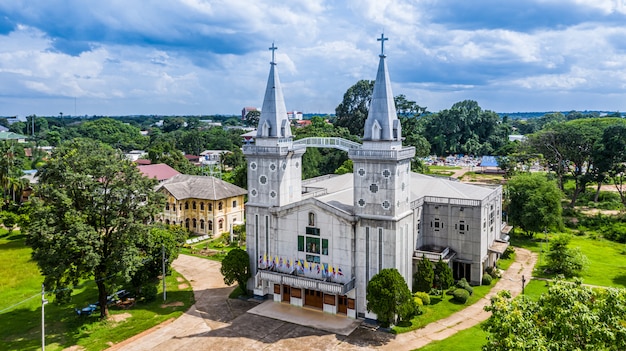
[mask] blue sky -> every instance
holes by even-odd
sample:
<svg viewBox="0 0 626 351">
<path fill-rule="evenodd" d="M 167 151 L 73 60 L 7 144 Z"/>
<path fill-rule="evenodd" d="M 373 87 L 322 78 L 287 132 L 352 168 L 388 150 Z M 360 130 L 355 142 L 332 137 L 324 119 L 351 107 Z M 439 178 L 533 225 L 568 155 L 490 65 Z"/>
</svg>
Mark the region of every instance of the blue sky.
<svg viewBox="0 0 626 351">
<path fill-rule="evenodd" d="M 245 106 L 261 106 L 271 58 L 268 48 L 274 41 L 279 49 L 275 55 L 288 109 L 312 113 L 332 113 L 347 89 L 360 79 L 374 79 L 380 47 L 376 39 L 383 30 L 387 38 L 385 48 L 394 95 L 402 94 L 435 112 L 466 99 L 476 100 L 482 108 L 501 112 L 575 110 L 626 111 L 626 0 L 447 0 L 351 0 L 343 1 L 305 0 L 279 1 L 265 0 L 172 0 L 166 1 L 0 0 L 0 115 L 63 115 L 198 114 L 237 114 Z"/>
</svg>

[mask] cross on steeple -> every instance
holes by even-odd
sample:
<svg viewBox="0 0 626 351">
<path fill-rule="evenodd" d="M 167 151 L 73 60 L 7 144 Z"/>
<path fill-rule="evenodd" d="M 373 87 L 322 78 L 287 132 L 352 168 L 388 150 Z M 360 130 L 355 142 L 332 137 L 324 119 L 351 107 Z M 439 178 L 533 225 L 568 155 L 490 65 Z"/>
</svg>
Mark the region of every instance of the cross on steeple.
<svg viewBox="0 0 626 351">
<path fill-rule="evenodd" d="M 274 45 L 274 42 L 273 42 L 271 47 L 268 49 L 272 51 L 272 59 L 271 64 L 275 64 L 275 50 L 276 50 L 279 48 Z"/>
<path fill-rule="evenodd" d="M 384 33 L 381 33 L 381 37 L 377 39 L 377 41 L 381 41 L 381 52 L 380 56 L 383 57 L 384 57 L 384 41 L 388 40 L 389 39 L 384 37 Z"/>
</svg>

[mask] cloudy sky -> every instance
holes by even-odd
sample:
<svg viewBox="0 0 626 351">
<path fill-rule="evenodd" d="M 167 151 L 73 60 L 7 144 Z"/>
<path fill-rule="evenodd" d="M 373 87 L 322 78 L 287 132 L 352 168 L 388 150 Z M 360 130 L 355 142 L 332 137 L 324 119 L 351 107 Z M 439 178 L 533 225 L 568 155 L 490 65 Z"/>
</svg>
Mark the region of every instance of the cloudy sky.
<svg viewBox="0 0 626 351">
<path fill-rule="evenodd" d="M 500 112 L 574 110 L 626 111 L 626 0 L 412 0 L 286 0 L 118 0 L 96 1 L 74 0 L 0 0 L 0 116 L 21 115 L 63 115 L 198 114 L 238 114 L 243 106 L 261 106 L 271 58 L 268 48 L 274 41 L 278 49 L 276 59 L 288 109 L 314 113 L 332 113 L 346 90 L 360 79 L 374 79 L 380 46 L 376 39 L 384 31 L 386 37 L 385 52 L 395 95 L 403 94 L 434 113 L 464 99 L 475 99 L 482 108 Z"/>
</svg>

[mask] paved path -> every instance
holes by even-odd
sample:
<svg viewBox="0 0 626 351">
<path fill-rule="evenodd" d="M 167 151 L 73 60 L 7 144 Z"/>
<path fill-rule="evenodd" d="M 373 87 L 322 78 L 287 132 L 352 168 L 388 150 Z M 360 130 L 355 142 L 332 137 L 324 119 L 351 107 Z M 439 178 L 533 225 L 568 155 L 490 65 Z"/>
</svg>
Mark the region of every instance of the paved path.
<svg viewBox="0 0 626 351">
<path fill-rule="evenodd" d="M 196 303 L 184 315 L 172 322 L 164 324 L 114 346 L 108 350 L 168 350 L 316 350 L 370 350 L 374 349 L 395 350 L 410 350 L 419 348 L 435 340 L 441 340 L 457 332 L 471 327 L 487 319 L 490 315 L 482 309 L 488 304 L 491 296 L 501 290 L 510 290 L 514 296 L 521 292 L 521 276 L 530 277 L 538 256 L 525 249 L 517 249 L 517 259 L 511 266 L 486 297 L 449 317 L 430 324 L 419 330 L 398 335 L 372 331 L 366 328 L 358 328 L 347 337 L 266 317 L 245 313 L 257 303 L 227 298 L 233 288 L 225 286 L 219 270 L 219 263 L 205 259 L 182 255 L 173 263 L 174 268 L 186 277 L 193 286 Z"/>
</svg>

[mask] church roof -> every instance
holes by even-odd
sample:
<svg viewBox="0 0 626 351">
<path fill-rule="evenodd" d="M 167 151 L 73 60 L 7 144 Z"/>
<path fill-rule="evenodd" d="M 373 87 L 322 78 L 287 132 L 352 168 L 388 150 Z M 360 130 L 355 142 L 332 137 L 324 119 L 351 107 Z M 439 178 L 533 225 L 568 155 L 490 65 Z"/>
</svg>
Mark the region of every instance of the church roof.
<svg viewBox="0 0 626 351">
<path fill-rule="evenodd" d="M 266 88 L 265 95 L 256 135 L 257 138 L 287 138 L 292 136 L 284 100 L 282 89 L 279 78 L 274 59 L 274 52 L 277 48 L 273 43 L 271 49 L 272 51 L 272 58 L 270 72 Z"/>
<path fill-rule="evenodd" d="M 364 140 L 380 140 L 384 141 L 399 140 L 401 137 L 399 132 L 400 128 L 391 87 L 391 83 L 385 61 L 384 48 L 384 41 L 388 39 L 382 36 L 377 40 L 381 41 L 381 51 L 378 69 L 367 119 L 366 118 L 364 129 Z M 394 137 L 393 129 L 398 127 L 398 133 Z"/>
<path fill-rule="evenodd" d="M 157 189 L 165 188 L 173 196 L 179 200 L 189 198 L 212 200 L 218 200 L 241 195 L 247 194 L 247 190 L 241 188 L 237 186 L 210 176 L 199 176 L 179 174 L 163 182 Z"/>
<path fill-rule="evenodd" d="M 411 194 L 410 201 L 414 201 L 426 196 L 474 200 L 482 200 L 490 195 L 494 190 L 493 188 L 457 182 L 442 178 L 425 175 L 411 172 Z M 353 185 L 354 178 L 352 173 L 328 177 L 319 177 L 319 180 L 312 180 L 306 183 L 306 187 L 321 189 L 326 189 L 326 194 L 314 197 L 318 200 L 343 211 L 348 213 L 353 214 L 354 198 Z"/>
</svg>

